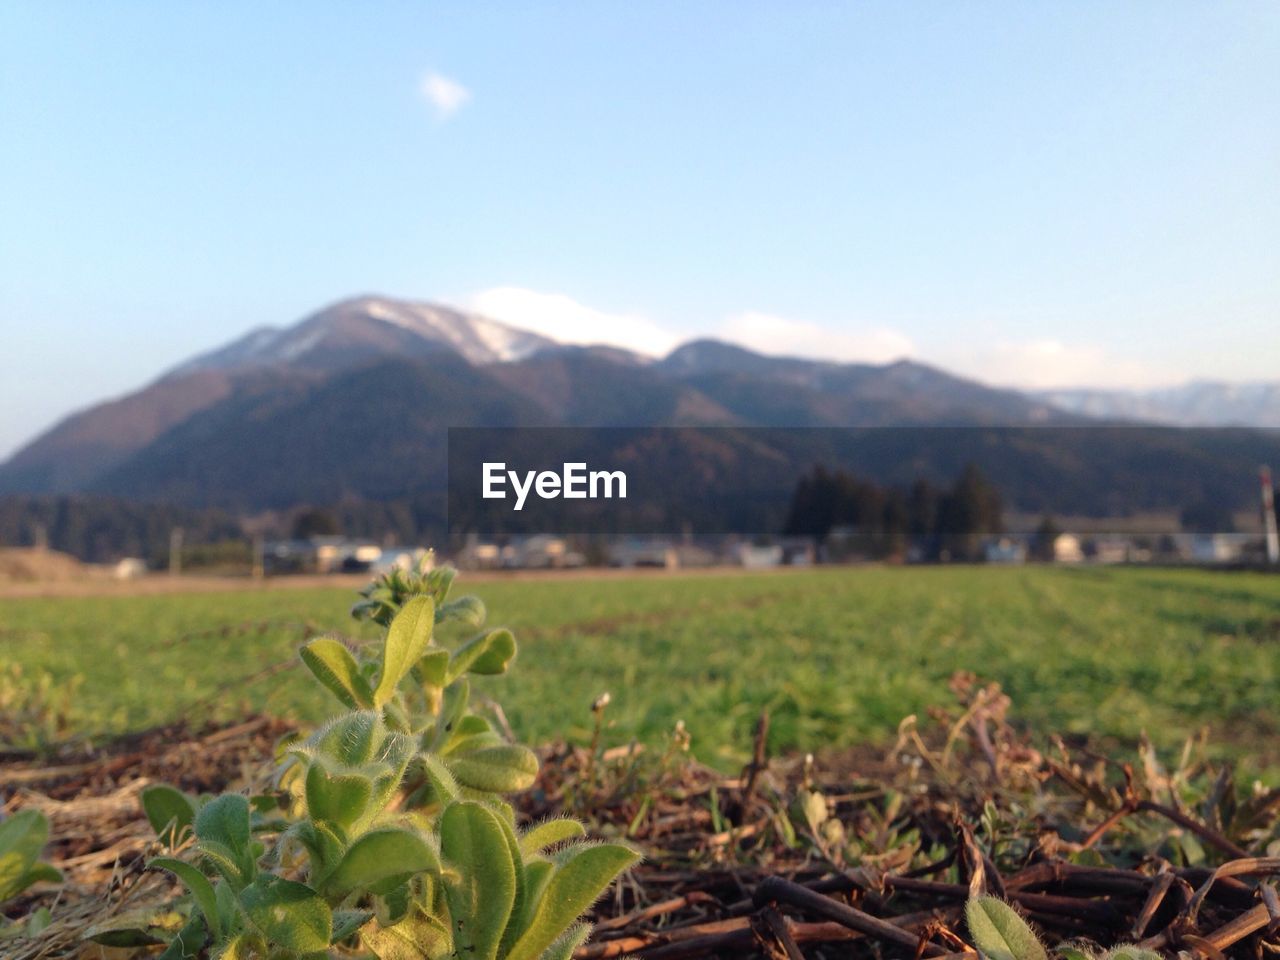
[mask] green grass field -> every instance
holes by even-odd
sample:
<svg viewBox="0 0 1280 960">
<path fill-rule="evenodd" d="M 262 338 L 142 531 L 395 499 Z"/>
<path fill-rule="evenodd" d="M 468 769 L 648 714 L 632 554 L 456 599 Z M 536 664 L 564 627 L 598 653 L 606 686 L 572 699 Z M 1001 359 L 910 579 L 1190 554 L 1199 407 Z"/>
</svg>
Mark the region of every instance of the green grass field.
<svg viewBox="0 0 1280 960">
<path fill-rule="evenodd" d="M 526 741 L 589 737 L 593 697 L 611 692 L 612 740 L 655 739 L 683 718 L 701 759 L 728 767 L 749 751 L 752 724 L 763 706 L 771 709 L 773 750 L 813 750 L 891 738 L 901 717 L 950 701 L 946 680 L 958 669 L 1001 683 L 1014 700 L 1013 720 L 1037 732 L 1087 733 L 1130 743 L 1145 729 L 1160 746 L 1172 748 L 1206 725 L 1222 752 L 1244 759 L 1253 771 L 1280 768 L 1280 576 L 1126 569 L 848 568 L 762 575 L 527 580 L 468 584 L 464 574 L 455 591 L 479 593 L 490 609 L 490 623 L 512 626 L 522 646 L 514 674 L 483 685 L 502 701 L 514 730 Z M 16 717 L 26 690 L 48 675 L 55 691 L 81 677 L 69 707 L 73 731 L 98 736 L 183 718 L 230 717 L 261 709 L 315 720 L 312 681 L 298 668 L 255 679 L 260 670 L 289 661 L 302 633 L 283 624 L 307 621 L 324 630 L 357 631 L 346 613 L 354 595 L 344 590 L 317 590 L 0 600 L 0 649 L 9 673 L 0 673 L 0 707 Z M 264 631 L 242 629 L 246 621 L 278 622 Z"/>
</svg>

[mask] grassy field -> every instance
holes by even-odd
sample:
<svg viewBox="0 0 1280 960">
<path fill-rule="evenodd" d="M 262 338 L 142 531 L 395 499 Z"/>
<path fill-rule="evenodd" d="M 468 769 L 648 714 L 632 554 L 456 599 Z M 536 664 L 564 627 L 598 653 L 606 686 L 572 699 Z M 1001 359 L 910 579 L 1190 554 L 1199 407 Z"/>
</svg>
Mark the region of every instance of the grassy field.
<svg viewBox="0 0 1280 960">
<path fill-rule="evenodd" d="M 683 718 L 701 759 L 728 767 L 749 751 L 752 723 L 763 706 L 772 713 L 771 748 L 811 750 L 890 739 L 901 717 L 949 702 L 947 679 L 960 669 L 1001 683 L 1014 700 L 1013 720 L 1035 730 L 1086 733 L 1130 743 L 1145 729 L 1159 745 L 1172 748 L 1205 725 L 1225 753 L 1244 758 L 1251 770 L 1280 770 L 1280 576 L 1126 569 L 850 568 L 761 575 L 551 579 L 467 584 L 490 609 L 490 622 L 514 627 L 522 648 L 514 676 L 486 683 L 485 690 L 501 699 L 516 733 L 528 741 L 589 736 L 591 700 L 604 690 L 612 693 L 610 740 L 657 738 Z M 50 698 L 74 688 L 66 704 L 71 730 L 97 736 L 183 718 L 230 717 L 260 709 L 312 719 L 310 678 L 291 666 L 265 677 L 260 672 L 291 661 L 305 621 L 320 629 L 355 633 L 347 590 L 312 590 L 0 600 L 0 714 L 13 723 L 45 676 Z"/>
</svg>

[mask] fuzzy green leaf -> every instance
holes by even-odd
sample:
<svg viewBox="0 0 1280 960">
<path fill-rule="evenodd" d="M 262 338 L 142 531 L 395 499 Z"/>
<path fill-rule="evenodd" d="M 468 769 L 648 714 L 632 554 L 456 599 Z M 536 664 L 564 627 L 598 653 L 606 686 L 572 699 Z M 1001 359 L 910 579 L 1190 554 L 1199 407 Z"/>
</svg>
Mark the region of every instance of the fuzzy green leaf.
<svg viewBox="0 0 1280 960">
<path fill-rule="evenodd" d="M 439 920 L 419 910 L 391 926 L 373 925 L 361 932 L 361 945 L 370 950 L 381 960 L 422 960 L 426 958 L 462 956 L 453 952 L 450 931 Z"/>
<path fill-rule="evenodd" d="M 197 960 L 209 937 L 202 913 L 197 910 L 192 912 L 187 922 L 171 941 L 166 949 L 155 960 Z"/>
<path fill-rule="evenodd" d="M 1142 947 L 1136 944 L 1118 944 L 1105 954 L 1105 960 L 1163 960 L 1162 955 L 1157 952 Z"/>
<path fill-rule="evenodd" d="M 485 607 L 478 597 L 472 596 L 465 596 L 454 600 L 445 602 L 437 607 L 435 615 L 436 623 L 456 622 L 468 627 L 477 628 L 482 626 L 486 617 Z"/>
<path fill-rule="evenodd" d="M 373 781 L 368 777 L 356 772 L 333 772 L 323 757 L 316 757 L 307 770 L 305 789 L 308 813 L 313 820 L 324 821 L 348 827 L 365 815 L 373 793 Z"/>
<path fill-rule="evenodd" d="M 477 714 L 465 714 L 453 724 L 452 730 L 442 751 L 447 754 L 462 754 L 490 747 L 506 745 L 508 741 L 495 731 L 487 719 Z"/>
<path fill-rule="evenodd" d="M 350 709 L 369 708 L 373 706 L 373 695 L 354 657 L 344 644 L 334 638 L 322 637 L 308 642 L 299 651 L 301 659 L 320 683 Z"/>
<path fill-rule="evenodd" d="M 455 945 L 459 955 L 474 960 L 494 960 L 504 931 L 511 915 L 517 887 L 516 870 L 503 828 L 496 814 L 480 803 L 465 801 L 449 805 L 440 819 L 441 851 L 450 868 L 445 877 L 445 893 L 456 930 Z"/>
<path fill-rule="evenodd" d="M 516 654 L 516 644 L 512 633 L 506 629 L 497 629 L 475 637 L 457 649 L 452 656 L 446 681 L 450 682 L 467 672 L 483 675 L 504 674 Z"/>
<path fill-rule="evenodd" d="M 57 883 L 61 882 L 63 878 L 62 873 L 50 864 L 37 862 L 22 876 L 22 884 L 24 888 L 38 882 Z"/>
<path fill-rule="evenodd" d="M 474 789 L 495 792 L 513 792 L 526 789 L 534 783 L 538 770 L 538 760 L 530 749 L 518 745 L 510 744 L 485 748 L 477 751 L 450 755 L 445 758 L 445 763 L 459 784 Z"/>
<path fill-rule="evenodd" d="M 434 604 L 429 596 L 417 596 L 407 602 L 390 624 L 384 643 L 381 674 L 373 695 L 373 704 L 379 708 L 392 698 L 400 681 L 420 659 L 430 643 L 434 624 Z"/>
<path fill-rule="evenodd" d="M 467 714 L 460 719 L 455 726 L 454 733 L 456 737 L 468 738 L 493 732 L 493 727 L 489 720 L 479 714 Z"/>
<path fill-rule="evenodd" d="M 435 649 L 425 653 L 413 668 L 414 677 L 421 684 L 434 687 L 443 687 L 446 682 L 446 676 L 450 659 L 450 654 L 447 650 Z"/>
<path fill-rule="evenodd" d="M 444 603 L 452 587 L 453 582 L 457 576 L 457 572 L 453 567 L 444 566 L 433 569 L 426 577 L 427 587 L 438 602 Z"/>
<path fill-rule="evenodd" d="M 26 809 L 0 821 L 0 856 L 14 855 L 28 865 L 37 859 L 48 839 L 49 827 L 47 818 L 37 810 Z"/>
<path fill-rule="evenodd" d="M 163 869 L 175 875 L 187 888 L 204 918 L 206 927 L 217 940 L 221 937 L 221 923 L 218 911 L 215 891 L 211 882 L 195 867 L 179 859 L 166 857 L 152 859 L 148 864 L 148 869 Z"/>
<path fill-rule="evenodd" d="M 348 938 L 373 917 L 373 912 L 366 910 L 338 910 L 333 912 L 332 923 L 331 944 L 336 944 Z"/>
<path fill-rule="evenodd" d="M 170 847 L 175 846 L 182 831 L 193 824 L 196 813 L 195 803 L 186 794 L 167 784 L 156 784 L 146 788 L 141 792 L 140 799 L 146 816 L 157 836 Z"/>
<path fill-rule="evenodd" d="M 20 811 L 9 818 L 0 822 L 0 903 L 13 897 L 36 879 L 31 873 L 48 838 L 49 827 L 47 818 L 39 811 L 28 809 Z"/>
<path fill-rule="evenodd" d="M 510 945 L 518 935 L 519 930 L 515 928 L 520 918 L 527 914 L 528 890 L 526 880 L 526 872 L 523 868 L 523 860 L 515 827 L 515 815 L 513 809 L 506 807 L 501 809 L 493 808 L 503 832 L 507 847 L 509 859 L 514 866 L 515 881 L 516 885 L 510 914 L 499 945 L 499 954 L 505 957 Z"/>
<path fill-rule="evenodd" d="M 239 889 L 251 879 L 247 876 L 243 863 L 239 860 L 234 852 L 224 845 L 212 840 L 203 840 L 196 843 L 195 850 L 206 858 L 213 867 L 230 883 Z"/>
<path fill-rule="evenodd" d="M 395 827 L 388 827 L 370 831 L 358 839 L 349 849 L 334 871 L 323 883 L 323 888 L 330 897 L 340 899 L 357 890 L 366 891 L 376 894 L 387 894 L 416 874 L 426 872 L 439 873 L 440 867 L 439 859 L 429 845 L 415 832 Z"/>
<path fill-rule="evenodd" d="M 996 897 L 986 896 L 968 900 L 965 911 L 967 924 L 975 945 L 986 960 L 1047 960 L 1047 953 L 1026 921 L 1008 904 Z"/>
<path fill-rule="evenodd" d="M 519 912 L 514 914 L 504 937 L 504 946 L 508 953 L 511 946 L 527 928 L 540 902 L 555 871 L 555 865 L 546 859 L 534 858 L 525 863 L 523 873 L 524 887 L 522 904 Z"/>
<path fill-rule="evenodd" d="M 240 901 L 249 919 L 270 942 L 287 950 L 303 953 L 323 951 L 330 945 L 332 932 L 332 915 L 329 907 L 317 893 L 305 884 L 265 874 L 241 892 Z"/>
<path fill-rule="evenodd" d="M 604 892 L 617 875 L 637 861 L 640 856 L 632 849 L 616 844 L 602 844 L 582 848 L 558 868 L 552 876 L 527 928 L 512 947 L 505 960 L 538 960 Z"/>
<path fill-rule="evenodd" d="M 215 960 L 257 960 L 258 955 L 249 936 L 241 934 L 228 941 L 216 955 Z"/>
<path fill-rule="evenodd" d="M 551 845 L 585 836 L 585 829 L 581 823 L 573 819 L 561 818 L 546 821 L 531 828 L 525 832 L 520 841 L 520 850 L 523 857 L 527 858 L 541 852 Z"/>
<path fill-rule="evenodd" d="M 418 758 L 422 765 L 424 782 L 417 802 L 423 806 L 444 806 L 460 798 L 460 788 L 456 780 L 440 758 L 430 753 L 422 753 Z"/>
<path fill-rule="evenodd" d="M 311 868 L 314 872 L 322 873 L 328 870 L 341 859 L 346 847 L 346 842 L 334 829 L 331 824 L 306 819 L 293 824 L 280 838 L 278 849 L 289 855 L 298 844 L 305 849 L 311 861 Z"/>
<path fill-rule="evenodd" d="M 434 723 L 428 730 L 429 738 L 424 738 L 424 747 L 433 752 L 443 752 L 446 745 L 460 725 L 466 714 L 470 700 L 470 686 L 468 680 L 463 679 L 446 686 Z"/>
<path fill-rule="evenodd" d="M 140 908 L 122 912 L 92 925 L 82 934 L 82 938 L 105 946 L 120 947 L 137 947 L 164 944 L 169 938 L 160 934 L 172 934 L 182 927 L 185 919 L 181 913 L 171 910 L 151 908 Z"/>
<path fill-rule="evenodd" d="M 247 798 L 239 794 L 223 794 L 203 806 L 195 816 L 194 827 L 197 838 L 202 841 L 211 841 L 225 847 L 239 859 L 248 853 L 250 837 L 250 810 Z"/>
<path fill-rule="evenodd" d="M 584 943 L 591 932 L 591 925 L 583 923 L 575 925 L 553 943 L 551 947 L 541 955 L 540 960 L 571 960 L 576 949 Z"/>
<path fill-rule="evenodd" d="M 335 761 L 341 766 L 358 767 L 372 760 L 384 746 L 388 733 L 386 726 L 380 714 L 373 711 L 361 711 L 341 715 L 315 733 L 308 741 L 311 751 Z M 307 750 L 298 750 L 299 754 L 306 756 Z"/>
<path fill-rule="evenodd" d="M 374 906 L 378 924 L 385 927 L 394 925 L 407 917 L 410 910 L 419 900 L 424 903 L 432 903 L 430 892 L 418 897 L 411 884 L 405 883 L 384 894 L 374 898 Z"/>
</svg>

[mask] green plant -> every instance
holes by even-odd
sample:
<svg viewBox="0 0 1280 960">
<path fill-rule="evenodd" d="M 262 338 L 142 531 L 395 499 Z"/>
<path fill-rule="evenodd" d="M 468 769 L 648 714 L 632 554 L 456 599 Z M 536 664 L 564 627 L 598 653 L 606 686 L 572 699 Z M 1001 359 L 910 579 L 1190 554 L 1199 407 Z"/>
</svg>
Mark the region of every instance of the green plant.
<svg viewBox="0 0 1280 960">
<path fill-rule="evenodd" d="M 986 896 L 970 899 L 966 905 L 966 922 L 975 945 L 984 960 L 1049 960 L 1046 950 L 1030 926 L 1013 907 L 996 897 Z M 1120 944 L 1106 951 L 1097 951 L 1082 945 L 1065 944 L 1058 947 L 1055 953 L 1064 960 L 1162 960 L 1160 954 L 1133 944 Z"/>
<path fill-rule="evenodd" d="M 382 644 L 366 654 L 351 650 L 340 638 L 320 637 L 302 646 L 301 657 L 318 681 L 348 709 L 378 711 L 390 729 L 411 736 L 414 745 L 406 801 L 409 808 L 439 806 L 441 781 L 451 779 L 474 796 L 512 792 L 530 787 L 538 771 L 537 759 L 529 748 L 506 742 L 487 718 L 471 709 L 469 675 L 497 675 L 505 673 L 516 656 L 516 642 L 509 629 L 481 630 L 452 650 L 436 643 L 436 628 L 448 625 L 476 629 L 483 626 L 487 612 L 478 598 L 467 596 L 450 601 L 448 596 L 455 572 L 442 567 L 407 579 L 397 570 L 373 584 L 386 583 L 376 599 L 357 604 L 353 615 L 361 611 L 388 627 Z M 282 779 L 282 786 L 299 794 L 298 766 Z"/>
<path fill-rule="evenodd" d="M 401 607 L 411 598 L 417 596 L 429 596 L 439 605 L 444 603 L 456 573 L 451 567 L 434 567 L 434 551 L 427 551 L 407 570 L 397 566 L 373 579 L 360 593 L 361 599 L 351 608 L 351 615 L 358 620 L 370 620 L 384 627 L 388 626 Z M 475 597 L 465 597 L 466 605 L 478 605 L 480 620 L 484 619 L 483 607 Z"/>
<path fill-rule="evenodd" d="M 19 812 L 0 822 L 0 904 L 4 904 L 37 882 L 59 882 L 62 878 L 60 872 L 50 865 L 38 860 L 48 840 L 49 826 L 47 818 L 39 811 L 27 809 Z M 39 911 L 27 923 L 8 925 L 0 916 L 0 936 L 17 932 L 30 933 L 48 922 L 48 911 Z"/>
<path fill-rule="evenodd" d="M 77 707 L 82 691 L 84 676 L 77 674 L 59 682 L 48 670 L 37 668 L 27 673 L 19 663 L 10 663 L 0 670 L 0 744 L 41 754 L 47 753 L 67 738 L 69 730 L 80 718 Z"/>
<path fill-rule="evenodd" d="M 301 657 L 318 681 L 348 709 L 311 735 L 282 745 L 276 794 L 250 798 L 230 793 L 202 802 L 170 787 L 152 787 L 143 796 L 144 810 L 163 841 L 186 855 L 157 857 L 150 866 L 171 871 L 186 886 L 193 904 L 189 921 L 163 955 L 168 960 L 194 956 L 207 945 L 223 960 L 301 960 L 355 945 L 383 960 L 430 960 L 458 955 L 483 960 L 550 960 L 568 956 L 589 930 L 577 920 L 615 877 L 638 858 L 624 845 L 590 843 L 574 820 L 553 820 L 521 833 L 511 807 L 499 795 L 528 787 L 538 772 L 536 757 L 525 747 L 506 742 L 486 718 L 471 710 L 468 674 L 503 674 L 517 654 L 509 630 L 481 631 L 455 647 L 437 644 L 436 626 L 451 623 L 477 629 L 484 623 L 484 606 L 471 597 L 448 601 L 453 570 L 431 570 L 391 584 L 363 611 L 387 630 L 373 651 L 353 650 L 337 637 L 321 637 L 302 646 Z"/>
</svg>

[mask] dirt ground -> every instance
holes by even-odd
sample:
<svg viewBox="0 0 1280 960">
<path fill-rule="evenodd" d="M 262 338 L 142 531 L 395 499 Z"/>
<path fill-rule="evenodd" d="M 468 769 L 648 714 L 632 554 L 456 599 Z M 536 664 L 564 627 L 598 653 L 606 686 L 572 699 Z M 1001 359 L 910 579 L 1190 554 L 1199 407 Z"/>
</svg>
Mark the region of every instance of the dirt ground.
<svg viewBox="0 0 1280 960">
<path fill-rule="evenodd" d="M 106 575 L 105 568 L 88 567 L 72 556 L 56 551 L 31 548 L 0 548 L 0 587 L 17 584 L 27 585 L 57 583 L 71 583 L 101 578 Z"/>
</svg>

